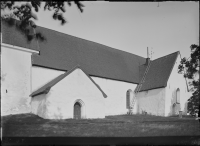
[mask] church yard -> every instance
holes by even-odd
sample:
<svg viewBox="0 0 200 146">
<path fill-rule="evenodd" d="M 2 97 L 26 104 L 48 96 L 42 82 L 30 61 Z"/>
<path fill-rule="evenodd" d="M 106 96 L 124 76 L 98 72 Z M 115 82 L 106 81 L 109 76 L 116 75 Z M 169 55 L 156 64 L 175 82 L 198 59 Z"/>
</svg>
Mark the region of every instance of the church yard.
<svg viewBox="0 0 200 146">
<path fill-rule="evenodd" d="M 195 136 L 200 135 L 200 126 L 198 122 L 194 117 L 188 116 L 184 116 L 180 119 L 178 116 L 164 117 L 148 115 L 126 115 L 108 116 L 104 119 L 81 119 L 77 120 L 75 119 L 55 120 L 43 119 L 36 115 L 32 114 L 19 114 L 17 115 L 10 115 L 2 117 L 2 133 L 3 137 L 5 136 L 16 137 L 20 136 L 29 137 L 41 137 L 46 136 L 83 137 L 131 137 L 154 136 Z"/>
</svg>

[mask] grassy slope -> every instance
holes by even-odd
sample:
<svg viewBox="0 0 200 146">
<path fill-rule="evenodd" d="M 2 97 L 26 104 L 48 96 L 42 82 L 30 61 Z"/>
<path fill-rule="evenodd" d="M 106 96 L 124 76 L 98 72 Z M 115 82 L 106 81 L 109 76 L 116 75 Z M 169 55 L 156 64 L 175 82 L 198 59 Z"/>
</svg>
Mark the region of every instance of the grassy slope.
<svg viewBox="0 0 200 146">
<path fill-rule="evenodd" d="M 200 125 L 198 125 L 198 121 L 191 117 L 184 117 L 181 119 L 177 117 L 162 117 L 146 115 L 126 115 L 112 116 L 108 116 L 104 119 L 87 119 L 77 120 L 73 119 L 59 120 L 51 120 L 43 119 L 35 115 L 31 114 L 20 114 L 18 115 L 11 115 L 2 117 L 3 136 L 64 136 L 73 136 L 77 137 L 82 136 L 87 136 L 118 137 L 126 137 L 149 136 L 185 136 L 183 135 L 191 136 L 200 135 Z"/>
</svg>

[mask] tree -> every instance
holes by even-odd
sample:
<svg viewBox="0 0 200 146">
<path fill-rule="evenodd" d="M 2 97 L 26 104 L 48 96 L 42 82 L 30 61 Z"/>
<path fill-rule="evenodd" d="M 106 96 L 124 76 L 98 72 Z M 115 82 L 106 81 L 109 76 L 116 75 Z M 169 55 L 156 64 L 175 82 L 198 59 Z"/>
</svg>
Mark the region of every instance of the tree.
<svg viewBox="0 0 200 146">
<path fill-rule="evenodd" d="M 187 60 L 185 57 L 181 59 L 178 69 L 180 70 L 177 72 L 181 73 L 180 72 L 184 73 L 184 77 L 189 79 L 190 80 L 189 84 L 191 87 L 192 95 L 188 100 L 188 111 L 190 115 L 195 115 L 200 112 L 200 103 L 199 84 L 199 72 L 200 62 L 199 64 L 200 58 L 200 52 L 199 45 L 193 44 L 190 46 L 191 50 L 191 54 L 189 58 Z"/>
<path fill-rule="evenodd" d="M 13 1 L 1 1 L 1 20 L 4 20 L 10 26 L 14 26 L 14 25 L 22 32 L 26 35 L 28 41 L 30 41 L 35 38 L 36 39 L 44 40 L 45 39 L 43 35 L 42 34 L 37 32 L 36 34 L 33 29 L 37 27 L 33 20 L 37 20 L 37 15 L 32 12 L 33 8 L 37 13 L 41 7 L 41 3 L 42 2 L 33 0 L 26 3 L 27 4 L 22 4 L 19 6 Z M 49 11 L 53 10 L 54 12 L 52 16 L 54 20 L 56 20 L 60 21 L 63 26 L 66 22 L 66 20 L 63 16 L 63 13 L 66 13 L 65 6 L 67 3 L 70 7 L 72 3 L 71 1 L 47 1 L 44 6 L 44 10 L 49 10 Z M 74 2 L 80 11 L 83 12 L 83 8 L 85 6 L 78 1 L 74 1 Z M 3 14 L 2 16 L 2 11 L 6 10 L 7 9 L 11 12 L 8 14 Z M 19 20 L 18 23 L 14 23 L 15 19 Z"/>
</svg>

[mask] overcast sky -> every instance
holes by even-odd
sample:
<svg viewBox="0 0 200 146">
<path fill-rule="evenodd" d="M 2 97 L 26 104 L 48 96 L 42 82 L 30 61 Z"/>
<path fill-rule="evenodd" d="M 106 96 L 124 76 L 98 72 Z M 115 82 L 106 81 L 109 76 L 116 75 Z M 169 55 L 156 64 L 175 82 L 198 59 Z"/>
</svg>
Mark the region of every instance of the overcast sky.
<svg viewBox="0 0 200 146">
<path fill-rule="evenodd" d="M 64 33 L 109 46 L 121 50 L 135 54 L 147 58 L 147 47 L 154 52 L 152 59 L 158 58 L 176 51 L 180 51 L 182 57 L 189 57 L 191 44 L 199 44 L 199 2 L 128 2 L 82 2 L 85 6 L 82 14 L 74 4 L 70 7 L 66 5 L 66 12 L 64 15 L 67 20 L 66 24 L 62 26 L 59 21 L 54 21 L 51 16 L 53 12 L 40 10 L 40 12 L 35 14 L 39 17 L 35 24 L 48 28 Z"/>
</svg>

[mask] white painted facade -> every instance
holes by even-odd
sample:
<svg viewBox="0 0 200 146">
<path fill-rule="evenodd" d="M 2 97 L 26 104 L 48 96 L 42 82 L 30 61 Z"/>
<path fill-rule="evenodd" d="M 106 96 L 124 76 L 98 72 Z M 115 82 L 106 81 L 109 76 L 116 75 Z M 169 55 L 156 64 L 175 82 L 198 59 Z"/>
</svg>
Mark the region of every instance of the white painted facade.
<svg viewBox="0 0 200 146">
<path fill-rule="evenodd" d="M 31 67 L 32 66 L 31 59 L 31 54 L 33 53 L 37 53 L 37 51 L 30 50 L 25 48 L 22 48 L 5 44 L 1 43 L 1 115 L 15 114 L 22 113 L 29 113 L 30 111 L 30 100 L 31 100 L 29 96 L 31 92 Z"/>
<path fill-rule="evenodd" d="M 130 88 L 133 92 L 137 85 L 137 84 L 130 83 L 108 79 L 97 77 L 95 77 L 91 76 L 91 77 L 100 87 L 106 94 L 108 96 L 105 100 L 105 115 L 113 115 L 126 114 L 128 110 L 126 107 L 126 93 Z M 45 68 L 34 66 L 32 68 L 32 91 L 34 91 L 38 89 L 42 86 L 58 76 L 64 73 L 64 71 L 59 71 L 52 69 Z M 90 92 L 92 91 L 87 91 Z"/>
<path fill-rule="evenodd" d="M 43 68 L 43 67 L 32 66 L 31 57 L 32 53 L 39 53 L 34 51 L 24 48 L 3 44 L 1 48 L 1 115 L 5 115 L 31 112 L 40 116 L 41 117 L 49 119 L 58 119 L 73 118 L 73 106 L 77 100 L 82 106 L 82 118 L 103 118 L 108 115 L 114 115 L 127 114 L 128 110 L 126 105 L 127 103 L 126 94 L 128 90 L 134 91 L 137 85 L 137 84 L 130 83 L 97 77 L 90 76 L 100 87 L 104 91 L 108 98 L 104 98 L 101 92 L 85 74 L 81 69 L 77 69 L 51 88 L 50 93 L 41 95 L 34 97 L 29 97 L 29 95 L 53 79 L 66 72 L 52 69 Z M 187 111 L 186 108 L 187 99 L 192 95 L 187 90 L 186 82 L 182 74 L 178 74 L 178 65 L 180 61 L 180 56 L 178 56 L 167 84 L 167 87 L 144 91 L 137 94 L 137 100 L 133 110 L 134 113 L 142 113 L 143 110 L 149 114 L 164 116 L 169 116 L 173 114 L 172 110 L 176 95 L 175 93 L 178 88 L 180 91 L 180 109 L 185 115 Z"/>
<path fill-rule="evenodd" d="M 168 116 L 173 115 L 173 104 L 175 103 L 176 95 L 176 91 L 179 87 L 180 91 L 180 111 L 184 112 L 183 113 L 183 114 L 187 114 L 187 101 L 190 96 L 191 98 L 191 94 L 193 93 L 187 91 L 187 87 L 185 77 L 184 79 L 183 74 L 179 74 L 178 71 L 178 66 L 180 62 L 181 58 L 180 59 L 180 54 L 179 54 L 176 61 L 170 76 L 168 81 L 167 84 L 166 91 L 165 108 L 165 116 Z"/>
<path fill-rule="evenodd" d="M 126 107 L 126 93 L 130 88 L 133 92 L 138 84 L 129 83 L 121 81 L 111 80 L 112 79 L 107 79 L 96 77 L 92 77 L 92 78 L 102 89 L 107 95 L 108 96 L 106 99 L 106 115 L 114 115 L 127 114 L 128 110 Z"/>
<path fill-rule="evenodd" d="M 165 110 L 165 88 L 159 88 L 157 89 L 156 89 L 145 91 L 140 92 L 136 95 L 137 99 L 137 103 L 138 103 L 136 107 L 139 114 L 142 114 L 143 112 L 147 112 L 147 114 L 155 115 L 160 116 L 164 116 Z"/>
<path fill-rule="evenodd" d="M 33 113 L 43 118 L 48 119 L 60 119 L 73 118 L 73 116 L 74 104 L 78 101 L 82 105 L 81 108 L 81 117 L 84 118 L 105 118 L 105 99 L 102 93 L 97 87 L 81 69 L 77 68 L 71 73 L 63 79 L 60 81 L 50 89 L 49 93 L 33 97 L 31 102 L 32 112 Z"/>
</svg>

